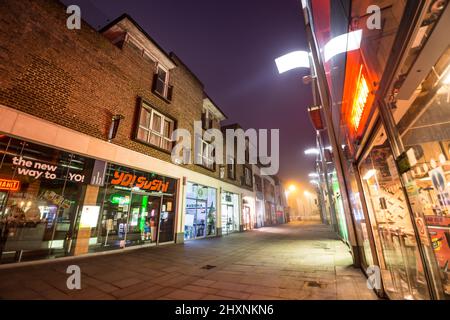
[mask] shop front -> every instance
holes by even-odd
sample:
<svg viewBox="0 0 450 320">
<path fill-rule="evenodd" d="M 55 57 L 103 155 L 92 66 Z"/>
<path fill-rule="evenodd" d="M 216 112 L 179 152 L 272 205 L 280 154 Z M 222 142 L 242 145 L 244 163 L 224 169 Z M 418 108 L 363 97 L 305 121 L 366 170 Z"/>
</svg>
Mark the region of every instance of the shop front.
<svg viewBox="0 0 450 320">
<path fill-rule="evenodd" d="M 186 207 L 184 235 L 185 240 L 189 240 L 203 238 L 217 235 L 216 225 L 217 217 L 217 189 L 195 183 L 187 182 L 186 201 Z"/>
<path fill-rule="evenodd" d="M 243 197 L 242 212 L 243 230 L 251 230 L 257 227 L 256 214 L 255 208 L 256 202 L 254 196 L 245 195 Z"/>
<path fill-rule="evenodd" d="M 221 214 L 222 234 L 226 235 L 235 232 L 239 232 L 241 223 L 240 212 L 240 199 L 239 195 L 234 193 L 223 191 L 221 195 Z"/>
<path fill-rule="evenodd" d="M 152 173 L 140 171 L 29 142 L 5 135 L 0 135 L 0 229 L 1 233 L 0 252 L 1 263 L 7 263 L 61 257 L 147 244 L 154 244 L 173 241 L 175 220 L 177 180 Z"/>
<path fill-rule="evenodd" d="M 450 295 L 449 279 L 450 247 L 449 226 L 450 180 L 450 112 L 450 51 L 447 33 L 450 10 L 449 5 L 421 7 L 418 3 L 407 7 L 403 2 L 386 1 L 384 15 L 389 17 L 382 29 L 371 29 L 366 26 L 368 17 L 361 13 L 366 9 L 356 1 L 307 1 L 314 25 L 314 36 L 317 43 L 319 79 L 326 84 L 319 89 L 328 95 L 333 105 L 339 104 L 341 108 L 325 109 L 331 137 L 336 140 L 335 160 L 344 177 L 339 183 L 341 189 L 346 191 L 351 210 L 351 220 L 346 220 L 349 233 L 355 232 L 362 268 L 376 266 L 380 268 L 384 294 L 391 299 L 448 299 Z M 348 51 L 331 52 L 326 44 L 343 34 L 348 34 L 347 42 L 358 33 L 358 46 Z M 348 24 L 348 17 L 363 17 L 358 20 Z M 404 51 L 392 50 L 394 43 L 398 49 L 404 45 Z M 393 37 L 382 37 L 383 32 L 390 32 Z M 338 5 L 342 5 L 343 11 L 335 10 Z M 431 18 L 426 12 L 433 11 Z"/>
</svg>

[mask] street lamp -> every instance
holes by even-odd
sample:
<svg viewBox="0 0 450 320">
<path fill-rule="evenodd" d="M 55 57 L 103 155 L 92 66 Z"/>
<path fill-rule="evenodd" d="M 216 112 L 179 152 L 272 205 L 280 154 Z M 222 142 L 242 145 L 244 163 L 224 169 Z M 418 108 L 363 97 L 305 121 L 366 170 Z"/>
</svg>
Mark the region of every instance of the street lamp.
<svg viewBox="0 0 450 320">
<path fill-rule="evenodd" d="M 309 53 L 305 51 L 293 51 L 274 60 L 277 66 L 279 74 L 298 68 L 310 68 L 310 62 Z"/>
<path fill-rule="evenodd" d="M 308 148 L 310 149 L 306 149 L 304 152 L 305 155 L 319 155 L 320 153 L 319 149 L 315 148 Z"/>
</svg>

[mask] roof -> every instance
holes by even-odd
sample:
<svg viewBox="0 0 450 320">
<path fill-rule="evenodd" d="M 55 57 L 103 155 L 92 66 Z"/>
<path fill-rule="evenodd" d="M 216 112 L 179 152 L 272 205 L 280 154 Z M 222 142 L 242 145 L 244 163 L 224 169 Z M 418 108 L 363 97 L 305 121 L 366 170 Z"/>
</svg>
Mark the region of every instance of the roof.
<svg viewBox="0 0 450 320">
<path fill-rule="evenodd" d="M 204 93 L 204 98 L 209 99 L 211 102 L 215 107 L 223 116 L 226 119 L 228 119 L 227 115 L 223 112 L 223 111 L 213 99 L 205 92 Z"/>
<path fill-rule="evenodd" d="M 103 33 L 119 23 L 120 22 L 125 19 L 129 20 L 141 33 L 143 33 L 146 38 L 154 45 L 170 60 L 175 64 L 175 62 L 167 52 L 149 35 L 132 17 L 126 13 L 124 13 L 100 29 L 98 32 Z"/>
</svg>

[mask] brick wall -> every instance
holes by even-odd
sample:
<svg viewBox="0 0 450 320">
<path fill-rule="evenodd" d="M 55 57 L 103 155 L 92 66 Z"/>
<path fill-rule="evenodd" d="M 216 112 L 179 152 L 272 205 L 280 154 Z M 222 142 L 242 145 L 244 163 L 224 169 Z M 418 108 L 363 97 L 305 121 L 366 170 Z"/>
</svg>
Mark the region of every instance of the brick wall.
<svg viewBox="0 0 450 320">
<path fill-rule="evenodd" d="M 170 155 L 151 147 L 132 140 L 138 97 L 142 97 L 156 109 L 176 119 L 178 127 L 193 131 L 193 121 L 201 119 L 203 96 L 203 86 L 177 58 L 172 58 L 178 66 L 171 72 L 170 81 L 174 87 L 172 103 L 168 103 L 151 93 L 155 64 L 134 47 L 126 43 L 122 48 L 115 46 L 101 34 L 87 24 L 83 22 L 81 30 L 67 30 L 66 25 L 66 7 L 56 0 L 1 0 L 0 5 L 0 104 L 8 106 L 58 124 L 106 141 L 112 115 L 121 114 L 125 117 L 121 124 L 116 138 L 112 143 L 170 162 Z M 187 168 L 218 178 L 218 169 L 215 173 L 195 165 L 188 165 Z"/>
</svg>

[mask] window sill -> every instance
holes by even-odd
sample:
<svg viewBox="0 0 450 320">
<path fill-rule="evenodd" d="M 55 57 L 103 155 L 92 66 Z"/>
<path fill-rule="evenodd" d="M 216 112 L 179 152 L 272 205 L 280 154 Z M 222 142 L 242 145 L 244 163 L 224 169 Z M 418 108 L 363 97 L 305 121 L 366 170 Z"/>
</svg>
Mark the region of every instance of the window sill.
<svg viewBox="0 0 450 320">
<path fill-rule="evenodd" d="M 197 166 L 205 169 L 212 172 L 216 172 L 216 168 L 214 165 L 213 168 L 210 168 L 202 164 L 196 164 Z"/>
<path fill-rule="evenodd" d="M 132 140 L 136 142 L 147 146 L 152 147 L 152 148 L 167 154 L 171 156 L 172 150 L 168 151 L 170 150 L 164 149 L 162 148 L 147 142 L 141 140 L 137 138 L 133 138 Z"/>
<path fill-rule="evenodd" d="M 152 90 L 152 92 L 154 95 L 168 104 L 171 104 L 172 100 L 169 100 L 168 98 L 154 90 Z"/>
</svg>

